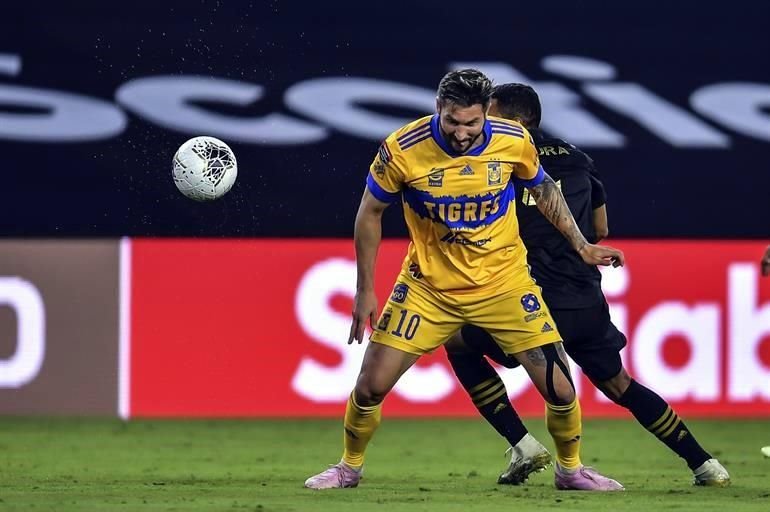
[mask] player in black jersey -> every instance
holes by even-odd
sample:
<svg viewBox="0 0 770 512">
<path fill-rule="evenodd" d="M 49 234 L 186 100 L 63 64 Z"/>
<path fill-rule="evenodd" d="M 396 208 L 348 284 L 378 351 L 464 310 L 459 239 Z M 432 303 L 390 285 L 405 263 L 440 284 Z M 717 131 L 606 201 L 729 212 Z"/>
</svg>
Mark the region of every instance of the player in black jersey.
<svg viewBox="0 0 770 512">
<path fill-rule="evenodd" d="M 631 378 L 623 367 L 619 351 L 626 345 L 626 338 L 611 322 L 608 305 L 601 289 L 601 274 L 596 268 L 585 264 L 580 256 L 537 209 L 534 199 L 524 189 L 516 191 L 517 211 L 521 236 L 528 250 L 528 263 L 561 334 L 567 354 L 578 364 L 594 385 L 615 403 L 628 409 L 640 424 L 686 461 L 693 473 L 695 485 L 727 486 L 731 479 L 721 464 L 702 448 L 683 422 L 664 399 L 654 392 Z M 485 357 L 509 368 L 517 365 L 515 359 L 504 354 L 485 331 L 474 326 L 466 326 L 445 345 L 452 368 L 482 416 L 511 444 L 511 462 L 507 471 L 500 476 L 499 483 L 519 484 L 534 471 L 543 470 L 548 460 L 546 449 L 528 433 L 509 400 L 501 379 Z M 531 87 L 521 84 L 504 84 L 495 88 L 489 114 L 519 121 L 529 130 L 539 151 L 541 164 L 560 188 L 580 229 L 590 243 L 596 243 L 608 235 L 604 188 L 591 158 L 574 146 L 560 139 L 549 136 L 539 129 L 541 110 L 538 96 Z M 556 483 L 559 488 L 559 467 L 556 467 Z"/>
</svg>

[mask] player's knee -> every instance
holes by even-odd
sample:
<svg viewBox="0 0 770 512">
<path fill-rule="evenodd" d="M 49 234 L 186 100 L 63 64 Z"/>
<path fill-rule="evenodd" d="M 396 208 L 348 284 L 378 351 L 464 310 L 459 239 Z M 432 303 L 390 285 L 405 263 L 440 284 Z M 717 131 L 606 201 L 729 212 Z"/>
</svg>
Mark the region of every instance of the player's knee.
<svg viewBox="0 0 770 512">
<path fill-rule="evenodd" d="M 563 378 L 555 380 L 553 388 L 553 392 L 548 394 L 552 396 L 547 399 L 550 404 L 561 406 L 570 404 L 575 401 L 576 397 L 574 388 L 567 378 Z"/>
<path fill-rule="evenodd" d="M 567 376 L 560 372 L 556 372 L 545 376 L 545 382 L 541 382 L 535 381 L 537 388 L 540 392 L 544 400 L 551 405 L 562 406 L 570 404 L 576 399 L 576 395 L 574 387 Z"/>
<path fill-rule="evenodd" d="M 540 348 L 546 362 L 546 369 L 545 373 L 547 396 L 543 396 L 550 404 L 561 406 L 570 404 L 575 401 L 576 395 L 574 386 L 567 361 L 566 355 L 563 350 L 561 343 L 550 344 Z"/>
<path fill-rule="evenodd" d="M 604 395 L 617 404 L 631 383 L 631 378 L 622 366 L 621 369 L 616 376 L 608 380 L 598 382 L 597 385 Z"/>
<path fill-rule="evenodd" d="M 369 385 L 362 385 L 358 384 L 355 389 L 355 397 L 356 401 L 360 406 L 365 407 L 373 406 L 382 402 L 386 396 L 387 392 Z"/>
<path fill-rule="evenodd" d="M 355 389 L 355 397 L 356 401 L 359 405 L 364 407 L 376 405 L 382 402 L 390 389 L 390 386 L 386 386 L 374 379 L 363 373 L 358 378 Z"/>
</svg>

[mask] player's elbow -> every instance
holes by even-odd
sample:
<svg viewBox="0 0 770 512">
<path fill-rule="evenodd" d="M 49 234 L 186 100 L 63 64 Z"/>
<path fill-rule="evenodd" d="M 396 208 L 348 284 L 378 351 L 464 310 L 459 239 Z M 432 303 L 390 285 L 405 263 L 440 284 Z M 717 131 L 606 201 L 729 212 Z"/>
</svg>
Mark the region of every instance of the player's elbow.
<svg viewBox="0 0 770 512">
<path fill-rule="evenodd" d="M 598 242 L 607 238 L 609 234 L 609 231 L 607 227 L 600 227 L 595 229 L 596 242 Z"/>
</svg>

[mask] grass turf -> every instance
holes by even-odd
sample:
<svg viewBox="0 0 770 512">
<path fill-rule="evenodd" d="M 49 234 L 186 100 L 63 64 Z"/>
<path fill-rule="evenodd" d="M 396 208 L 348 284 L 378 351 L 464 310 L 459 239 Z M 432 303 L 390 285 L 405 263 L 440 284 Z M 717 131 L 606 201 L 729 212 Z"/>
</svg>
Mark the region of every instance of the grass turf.
<svg viewBox="0 0 770 512">
<path fill-rule="evenodd" d="M 691 487 L 691 474 L 684 463 L 631 420 L 584 421 L 583 462 L 623 482 L 627 489 L 625 493 L 601 494 L 555 491 L 551 470 L 533 476 L 526 485 L 515 487 L 495 485 L 496 477 L 506 464 L 503 454 L 507 444 L 481 420 L 385 420 L 368 451 L 365 477 L 358 489 L 312 491 L 301 488 L 304 479 L 339 459 L 342 436 L 339 420 L 201 421 L 133 421 L 128 423 L 102 419 L 50 419 L 0 418 L 0 510 L 105 511 L 205 510 L 298 511 L 411 511 L 568 510 L 613 511 L 686 510 L 732 512 L 770 510 L 770 460 L 761 456 L 760 447 L 770 443 L 770 421 L 688 421 L 697 438 L 730 470 L 734 485 L 725 489 Z M 541 421 L 527 421 L 529 428 L 548 446 L 552 446 Z"/>
</svg>

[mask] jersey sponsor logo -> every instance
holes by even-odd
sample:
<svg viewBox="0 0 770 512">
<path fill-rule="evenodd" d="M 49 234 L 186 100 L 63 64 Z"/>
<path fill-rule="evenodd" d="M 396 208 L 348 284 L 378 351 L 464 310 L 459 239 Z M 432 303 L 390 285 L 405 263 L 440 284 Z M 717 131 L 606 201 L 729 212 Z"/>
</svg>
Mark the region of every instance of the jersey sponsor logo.
<svg viewBox="0 0 770 512">
<path fill-rule="evenodd" d="M 492 237 L 489 237 L 478 240 L 473 240 L 466 238 L 460 233 L 456 233 L 451 231 L 439 239 L 443 242 L 456 244 L 468 246 L 473 246 L 480 247 L 492 241 Z"/>
<path fill-rule="evenodd" d="M 547 322 L 545 322 L 541 330 L 541 333 L 550 332 L 551 332 L 554 330 L 552 326 Z"/>
<path fill-rule="evenodd" d="M 408 269 L 412 277 L 416 279 L 422 279 L 423 275 L 418 264 L 413 262 L 410 264 Z"/>
<path fill-rule="evenodd" d="M 465 165 L 459 173 L 460 176 L 467 176 L 474 175 L 474 171 L 470 165 Z"/>
<path fill-rule="evenodd" d="M 514 186 L 510 182 L 505 187 L 496 191 L 476 196 L 448 196 L 435 196 L 426 191 L 410 187 L 404 188 L 403 195 L 405 202 L 419 217 L 446 225 L 451 230 L 471 230 L 490 225 L 507 214 L 510 203 L 515 199 Z"/>
<path fill-rule="evenodd" d="M 547 316 L 547 313 L 544 311 L 538 311 L 528 314 L 524 317 L 525 322 L 530 322 L 539 318 L 541 318 Z"/>
<path fill-rule="evenodd" d="M 397 303 L 403 303 L 406 299 L 409 289 L 408 285 L 401 283 L 395 285 L 390 300 Z"/>
<path fill-rule="evenodd" d="M 502 184 L 502 168 L 500 162 L 489 162 L 487 165 L 487 172 L 488 184 L 489 186 L 498 185 Z"/>
<path fill-rule="evenodd" d="M 442 168 L 435 168 L 430 171 L 428 178 L 428 183 L 430 187 L 442 187 L 443 185 L 444 174 L 445 170 Z"/>
<path fill-rule="evenodd" d="M 529 293 L 521 296 L 521 302 L 522 306 L 527 313 L 531 313 L 540 310 L 541 306 L 537 297 L 533 293 Z"/>
</svg>

